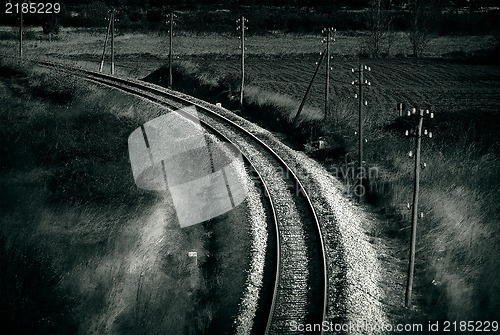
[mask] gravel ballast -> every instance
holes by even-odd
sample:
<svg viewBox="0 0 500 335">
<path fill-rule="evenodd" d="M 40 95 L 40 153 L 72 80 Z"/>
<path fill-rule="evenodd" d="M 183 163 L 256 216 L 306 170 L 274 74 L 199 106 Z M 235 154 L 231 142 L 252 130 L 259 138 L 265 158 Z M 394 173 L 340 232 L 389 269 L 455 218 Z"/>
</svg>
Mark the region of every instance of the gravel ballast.
<svg viewBox="0 0 500 335">
<path fill-rule="evenodd" d="M 195 102 L 213 110 L 244 127 L 257 136 L 276 151 L 295 172 L 308 191 L 319 218 L 326 243 L 329 274 L 329 288 L 328 307 L 326 320 L 343 324 L 348 328 L 347 333 L 356 334 L 363 334 L 386 333 L 382 328 L 390 323 L 382 305 L 383 293 L 379 286 L 383 272 L 374 247 L 369 241 L 367 234 L 372 221 L 360 207 L 353 205 L 343 194 L 345 187 L 323 167 L 318 163 L 303 153 L 295 151 L 281 142 L 270 132 L 236 115 L 232 112 L 196 99 Z M 333 331 L 324 333 L 338 333 Z"/>
<path fill-rule="evenodd" d="M 181 93 L 159 88 L 167 93 L 187 99 L 195 104 L 208 108 L 239 124 L 256 135 L 279 154 L 286 163 L 291 167 L 308 190 L 314 207 L 318 215 L 325 240 L 329 273 L 328 292 L 328 308 L 325 320 L 347 325 L 350 333 L 355 334 L 364 334 L 385 333 L 379 328 L 389 323 L 382 307 L 383 294 L 379 287 L 379 283 L 382 277 L 382 270 L 377 257 L 375 249 L 370 243 L 366 233 L 369 222 L 368 218 L 362 210 L 352 205 L 342 194 L 342 184 L 332 176 L 319 164 L 308 157 L 304 154 L 291 149 L 278 140 L 269 132 L 223 108 L 218 107 Z M 300 323 L 303 319 L 298 318 L 290 320 Z M 334 331 L 324 333 L 339 333 Z M 146 86 L 159 86 L 148 84 Z"/>
</svg>

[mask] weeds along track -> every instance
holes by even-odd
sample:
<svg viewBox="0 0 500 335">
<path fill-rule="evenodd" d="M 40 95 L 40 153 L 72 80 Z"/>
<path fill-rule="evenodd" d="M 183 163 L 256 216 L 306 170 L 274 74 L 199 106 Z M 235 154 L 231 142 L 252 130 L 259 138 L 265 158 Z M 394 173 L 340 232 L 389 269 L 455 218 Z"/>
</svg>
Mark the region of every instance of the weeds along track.
<svg viewBox="0 0 500 335">
<path fill-rule="evenodd" d="M 235 122 L 219 114 L 217 107 L 189 96 L 155 85 L 135 80 L 119 78 L 94 72 L 72 68 L 46 62 L 38 62 L 39 65 L 82 77 L 95 83 L 115 88 L 173 109 L 194 106 L 203 125 L 237 147 L 242 153 L 245 159 L 257 173 L 262 191 L 269 197 L 274 225 L 276 231 L 275 248 L 276 252 L 274 272 L 271 277 L 274 285 L 272 300 L 264 296 L 259 298 L 259 311 L 264 311 L 257 318 L 268 320 L 254 323 L 253 333 L 261 333 L 265 329 L 265 334 L 286 334 L 297 333 L 292 331 L 291 322 L 303 324 L 321 324 L 325 319 L 328 283 L 326 265 L 325 247 L 319 221 L 306 190 L 295 173 L 275 151 L 254 134 Z"/>
</svg>

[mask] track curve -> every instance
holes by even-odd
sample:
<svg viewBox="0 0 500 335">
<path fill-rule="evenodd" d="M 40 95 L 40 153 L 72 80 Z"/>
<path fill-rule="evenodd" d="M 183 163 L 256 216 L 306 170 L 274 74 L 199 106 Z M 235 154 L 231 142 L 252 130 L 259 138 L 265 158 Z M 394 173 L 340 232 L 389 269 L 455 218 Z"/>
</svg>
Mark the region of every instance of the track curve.
<svg viewBox="0 0 500 335">
<path fill-rule="evenodd" d="M 272 213 L 278 234 L 275 277 L 273 295 L 269 310 L 265 334 L 297 334 L 292 325 L 307 324 L 316 326 L 314 334 L 323 334 L 321 325 L 325 318 L 327 303 L 327 292 L 328 282 L 324 241 L 318 218 L 307 191 L 296 174 L 274 150 L 257 136 L 236 122 L 218 113 L 218 107 L 192 97 L 152 84 L 130 79 L 126 79 L 47 62 L 38 62 L 40 65 L 82 77 L 93 82 L 115 88 L 159 104 L 176 109 L 189 106 L 194 106 L 199 115 L 202 124 L 238 147 L 247 161 L 259 175 L 265 192 L 269 195 L 272 206 Z"/>
</svg>

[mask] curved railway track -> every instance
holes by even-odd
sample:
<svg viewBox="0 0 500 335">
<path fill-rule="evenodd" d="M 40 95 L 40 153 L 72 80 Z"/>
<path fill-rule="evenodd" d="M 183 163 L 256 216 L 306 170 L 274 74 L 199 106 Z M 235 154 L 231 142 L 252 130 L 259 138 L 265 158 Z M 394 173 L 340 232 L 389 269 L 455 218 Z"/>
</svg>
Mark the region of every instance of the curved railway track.
<svg viewBox="0 0 500 335">
<path fill-rule="evenodd" d="M 278 238 L 276 239 L 277 251 L 273 296 L 265 324 L 265 334 L 298 334 L 291 327 L 291 323 L 320 325 L 325 319 L 327 303 L 327 291 L 328 283 L 324 242 L 318 218 L 305 188 L 295 173 L 275 151 L 257 136 L 236 122 L 218 113 L 218 107 L 194 98 L 156 85 L 135 80 L 121 78 L 46 62 L 37 62 L 40 65 L 81 77 L 96 83 L 121 90 L 167 107 L 176 109 L 190 106 L 194 106 L 203 125 L 237 147 L 242 153 L 246 161 L 250 163 L 261 179 L 265 191 L 269 196 Z M 315 334 L 323 334 L 320 328 Z"/>
</svg>

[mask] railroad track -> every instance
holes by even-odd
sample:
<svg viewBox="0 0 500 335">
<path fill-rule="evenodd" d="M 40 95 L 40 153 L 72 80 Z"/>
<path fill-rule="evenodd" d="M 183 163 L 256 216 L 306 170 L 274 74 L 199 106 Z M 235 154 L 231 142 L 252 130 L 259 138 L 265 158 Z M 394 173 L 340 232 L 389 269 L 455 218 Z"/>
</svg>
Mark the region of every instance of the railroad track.
<svg viewBox="0 0 500 335">
<path fill-rule="evenodd" d="M 244 158 L 257 172 L 265 191 L 269 196 L 274 226 L 277 232 L 276 245 L 277 251 L 273 295 L 266 313 L 265 334 L 298 334 L 291 328 L 291 323 L 320 325 L 325 319 L 327 303 L 327 290 L 328 284 L 324 241 L 317 215 L 305 188 L 295 173 L 276 152 L 255 134 L 245 129 L 236 118 L 231 119 L 221 113 L 222 109 L 200 100 L 156 85 L 135 80 L 121 78 L 47 62 L 38 62 L 39 65 L 82 77 L 90 81 L 121 90 L 167 107 L 176 109 L 194 106 L 203 125 L 237 147 L 241 151 Z M 320 328 L 315 334 L 323 334 Z M 253 333 L 261 332 L 254 328 Z M 265 303 L 265 298 L 259 301 Z"/>
</svg>

